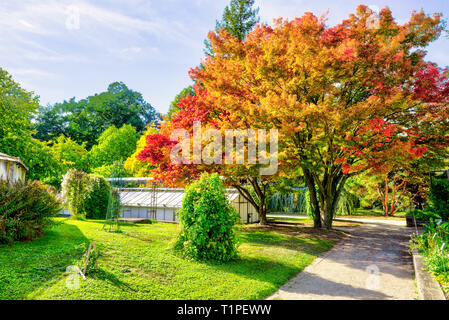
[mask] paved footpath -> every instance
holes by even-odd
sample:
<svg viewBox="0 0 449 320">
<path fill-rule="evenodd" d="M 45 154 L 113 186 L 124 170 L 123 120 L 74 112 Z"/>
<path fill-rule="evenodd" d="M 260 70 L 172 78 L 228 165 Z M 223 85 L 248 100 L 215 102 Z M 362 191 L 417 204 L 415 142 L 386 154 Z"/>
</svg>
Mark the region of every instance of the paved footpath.
<svg viewBox="0 0 449 320">
<path fill-rule="evenodd" d="M 414 299 L 417 295 L 413 275 L 413 264 L 412 259 L 408 252 L 408 244 L 413 228 L 407 228 L 396 223 L 388 223 L 384 221 L 370 221 L 357 227 L 347 228 L 338 228 L 349 232 L 349 237 L 341 241 L 329 251 L 317 259 L 294 278 L 284 285 L 273 295 L 267 299 L 301 300 L 328 299 L 360 299 L 364 300 L 377 299 Z"/>
</svg>

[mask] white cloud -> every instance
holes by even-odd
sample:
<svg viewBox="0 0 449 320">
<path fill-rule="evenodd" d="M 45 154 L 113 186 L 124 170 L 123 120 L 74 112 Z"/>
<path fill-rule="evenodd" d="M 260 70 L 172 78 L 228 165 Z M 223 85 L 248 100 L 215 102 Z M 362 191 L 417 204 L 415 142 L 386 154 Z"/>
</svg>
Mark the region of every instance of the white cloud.
<svg viewBox="0 0 449 320">
<path fill-rule="evenodd" d="M 22 19 L 20 19 L 17 21 L 26 27 L 33 29 L 35 28 L 35 26 L 27 21 Z"/>
<path fill-rule="evenodd" d="M 54 33 L 54 30 L 48 26 L 52 25 L 57 18 L 62 16 L 61 6 L 46 4 L 42 4 L 31 2 L 18 3 L 21 7 L 12 7 L 14 8 L 0 10 L 0 32 L 7 32 L 12 35 L 16 32 L 29 32 L 42 35 Z"/>
<path fill-rule="evenodd" d="M 53 78 L 57 77 L 57 75 L 53 73 L 44 70 L 32 68 L 9 68 L 8 71 L 10 73 L 14 76 L 18 76 L 22 77 L 25 76 L 29 76 L 37 78 L 43 78 L 41 77 L 49 78 Z"/>
<path fill-rule="evenodd" d="M 144 18 L 129 15 L 127 12 L 100 7 L 84 1 L 72 2 L 74 3 L 55 1 L 42 2 L 34 1 L 17 2 L 15 7 L 0 11 L 0 32 L 5 38 L 7 33 L 9 40 L 14 42 L 15 35 L 30 33 L 51 37 L 60 37 L 71 31 L 71 36 L 78 41 L 88 41 L 99 44 L 104 47 L 104 42 L 109 39 L 114 40 L 132 39 L 142 41 L 146 38 L 146 33 L 158 38 L 162 38 L 183 43 L 190 46 L 195 46 L 189 36 L 188 29 L 185 25 L 175 21 L 170 21 L 159 16 L 154 12 Z M 67 28 L 73 16 L 79 14 L 79 28 Z"/>
</svg>

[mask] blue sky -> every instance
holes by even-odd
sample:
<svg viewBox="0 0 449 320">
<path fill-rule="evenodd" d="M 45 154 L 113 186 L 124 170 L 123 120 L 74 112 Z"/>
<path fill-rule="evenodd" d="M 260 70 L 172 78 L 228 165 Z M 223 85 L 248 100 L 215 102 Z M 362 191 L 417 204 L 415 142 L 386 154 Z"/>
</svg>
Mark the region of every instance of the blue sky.
<svg viewBox="0 0 449 320">
<path fill-rule="evenodd" d="M 41 104 L 53 103 L 74 97 L 78 99 L 106 90 L 108 84 L 114 81 L 122 81 L 134 90 L 138 91 L 160 112 L 165 113 L 174 96 L 191 82 L 186 72 L 192 67 L 198 65 L 203 55 L 203 43 L 208 31 L 214 28 L 216 19 L 221 17 L 223 9 L 230 0 L 122 0 L 69 1 L 43 0 L 0 0 L 0 66 L 10 72 L 23 87 L 39 95 Z M 260 9 L 261 22 L 271 23 L 274 18 L 300 16 L 307 10 L 319 15 L 328 10 L 328 25 L 336 24 L 353 12 L 361 0 L 256 0 L 256 4 Z M 412 10 L 423 8 L 426 13 L 442 12 L 444 17 L 449 17 L 449 0 L 394 0 L 384 1 L 366 0 L 365 4 L 377 8 L 389 6 L 398 22 L 406 22 Z M 443 37 L 428 47 L 428 60 L 435 61 L 441 66 L 449 66 L 449 39 Z"/>
</svg>

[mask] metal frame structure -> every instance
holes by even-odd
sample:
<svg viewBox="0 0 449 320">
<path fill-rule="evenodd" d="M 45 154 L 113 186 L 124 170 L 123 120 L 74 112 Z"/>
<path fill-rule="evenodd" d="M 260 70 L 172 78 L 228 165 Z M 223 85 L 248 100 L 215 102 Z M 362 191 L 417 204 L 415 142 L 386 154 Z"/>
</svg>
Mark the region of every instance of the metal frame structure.
<svg viewBox="0 0 449 320">
<path fill-rule="evenodd" d="M 120 227 L 119 220 L 122 215 L 122 208 L 120 196 L 120 192 L 122 169 L 123 165 L 119 162 L 115 162 L 113 166 L 113 170 L 112 174 L 113 178 L 110 182 L 110 186 L 111 185 L 107 212 L 105 221 L 102 229 L 109 232 L 120 232 Z"/>
<path fill-rule="evenodd" d="M 155 220 L 156 220 L 157 216 L 157 193 L 156 195 L 157 189 L 157 183 L 154 181 L 152 181 L 151 184 L 151 191 L 149 207 L 147 211 L 147 219 L 148 218 Z M 148 217 L 149 215 L 152 217 Z"/>
</svg>

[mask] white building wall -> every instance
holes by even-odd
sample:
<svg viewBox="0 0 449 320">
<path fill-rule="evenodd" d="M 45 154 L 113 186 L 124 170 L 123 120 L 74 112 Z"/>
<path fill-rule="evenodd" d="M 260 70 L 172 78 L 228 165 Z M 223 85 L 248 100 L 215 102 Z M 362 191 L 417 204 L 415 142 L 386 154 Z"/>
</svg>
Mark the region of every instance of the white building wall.
<svg viewBox="0 0 449 320">
<path fill-rule="evenodd" d="M 123 218 L 145 218 L 152 219 L 154 218 L 152 214 L 151 209 L 147 207 L 133 207 L 123 206 Z M 175 210 L 177 209 L 171 208 L 157 208 L 156 216 L 156 220 L 161 221 L 168 221 L 172 222 L 175 221 L 179 221 L 175 215 Z"/>
<path fill-rule="evenodd" d="M 8 179 L 9 183 L 14 183 L 18 181 L 24 181 L 25 179 L 26 170 L 19 164 L 15 162 L 11 161 L 4 160 L 0 160 L 0 180 L 6 181 Z M 8 172 L 8 163 L 9 165 L 9 175 Z"/>
<path fill-rule="evenodd" d="M 239 194 L 232 202 L 231 204 L 239 214 L 240 216 L 240 223 L 246 224 L 249 223 L 255 223 L 259 221 L 258 213 L 252 205 L 243 197 Z"/>
<path fill-rule="evenodd" d="M 7 163 L 9 162 L 2 160 L 0 160 L 0 180 L 1 180 L 5 181 L 7 176 Z"/>
</svg>

